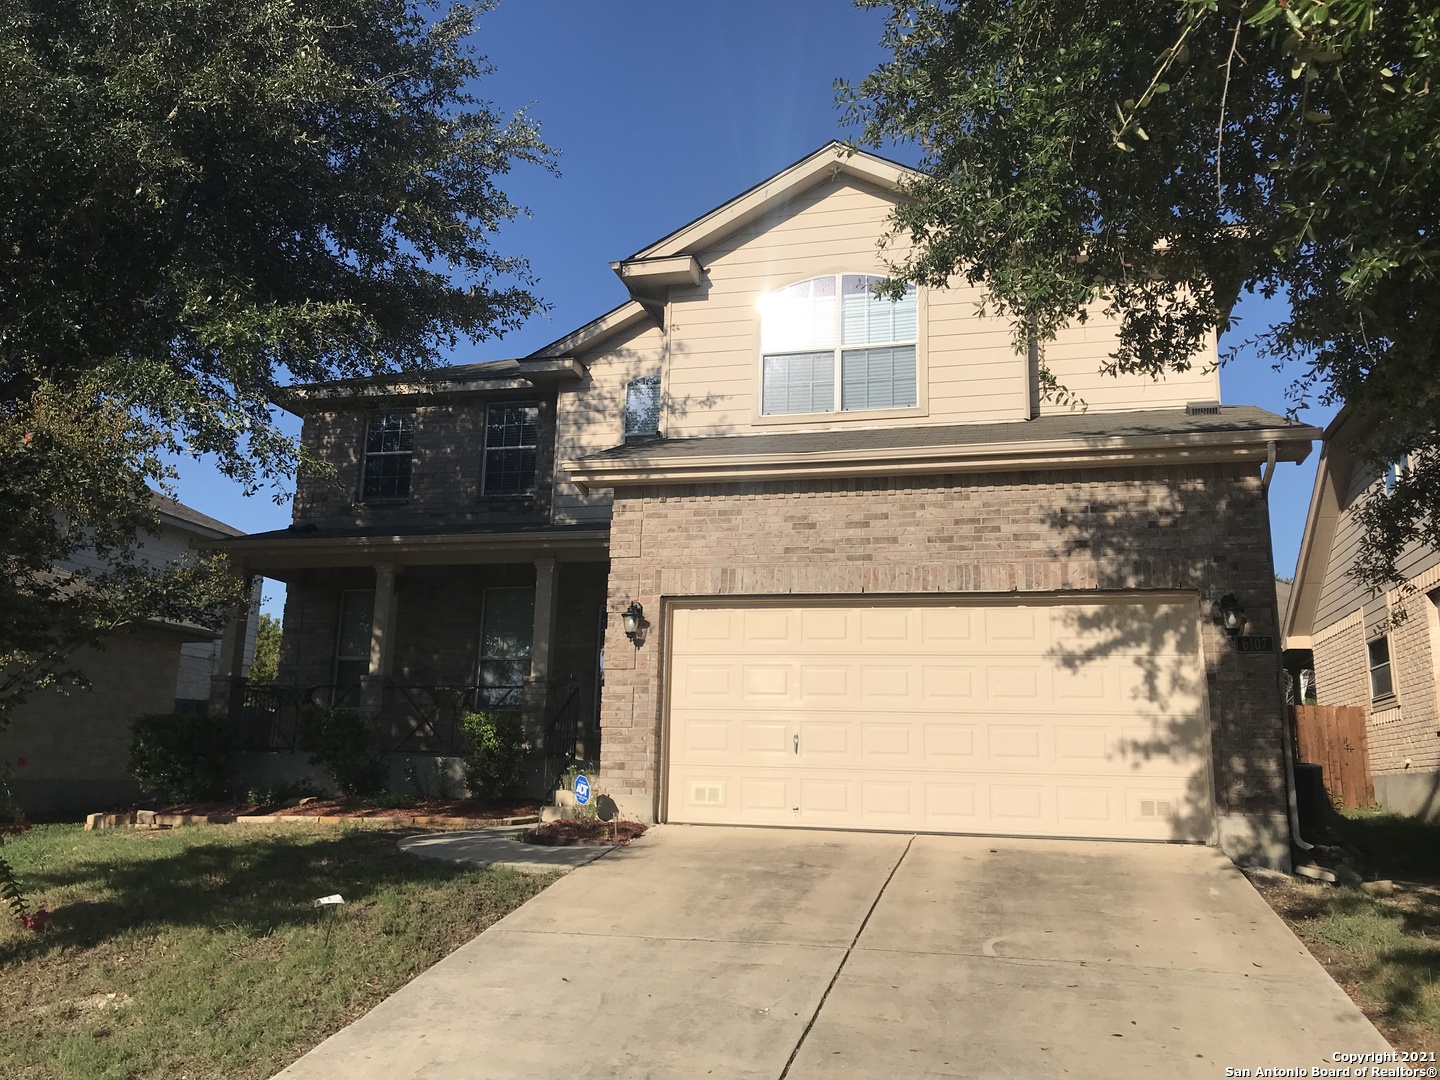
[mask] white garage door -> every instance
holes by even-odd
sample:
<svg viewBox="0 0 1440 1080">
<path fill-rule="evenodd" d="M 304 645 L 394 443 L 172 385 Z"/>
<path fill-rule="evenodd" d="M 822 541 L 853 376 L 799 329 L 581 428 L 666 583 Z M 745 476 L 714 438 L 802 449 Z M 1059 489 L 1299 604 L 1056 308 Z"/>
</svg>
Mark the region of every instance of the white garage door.
<svg viewBox="0 0 1440 1080">
<path fill-rule="evenodd" d="M 667 819 L 678 822 L 785 825 L 1047 836 L 1207 841 L 1212 829 L 1209 747 L 1195 599 L 1076 603 L 906 605 L 885 603 L 752 606 L 697 605 L 672 608 L 669 637 Z"/>
</svg>

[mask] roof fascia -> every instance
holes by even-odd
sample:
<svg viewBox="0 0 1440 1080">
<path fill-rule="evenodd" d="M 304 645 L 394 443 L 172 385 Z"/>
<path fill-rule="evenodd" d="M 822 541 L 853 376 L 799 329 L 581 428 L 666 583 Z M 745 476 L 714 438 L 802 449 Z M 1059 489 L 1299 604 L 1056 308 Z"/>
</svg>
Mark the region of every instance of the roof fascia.
<svg viewBox="0 0 1440 1080">
<path fill-rule="evenodd" d="M 565 336 L 537 350 L 525 359 L 527 363 L 540 359 L 569 357 L 595 347 L 617 334 L 621 333 L 647 319 L 654 320 L 658 326 L 659 321 L 643 304 L 634 299 L 630 299 L 596 319 Z"/>
<path fill-rule="evenodd" d="M 903 179 L 916 174 L 914 170 L 865 151 L 852 151 L 839 141 L 833 141 L 813 153 L 622 261 L 620 265 L 685 254 L 705 247 L 823 179 L 844 175 L 852 176 L 891 190 L 898 190 Z"/>
<path fill-rule="evenodd" d="M 396 381 L 400 377 L 339 383 L 316 384 L 288 389 L 276 398 L 276 404 L 295 415 L 302 416 L 342 401 L 367 400 L 391 400 L 438 396 L 461 396 L 507 390 L 527 390 L 546 383 L 577 381 L 586 377 L 586 367 L 573 357 L 561 357 L 502 362 L 503 367 L 488 375 L 472 373 L 446 376 L 442 367 L 431 374 L 416 375 L 407 381 Z"/>
<path fill-rule="evenodd" d="M 708 455 L 686 458 L 650 457 L 613 462 L 591 459 L 562 463 L 571 481 L 581 488 L 645 485 L 660 482 L 736 482 L 761 479 L 793 479 L 847 476 L 998 472 L 1164 463 L 1209 463 L 1265 460 L 1273 443 L 1279 460 L 1302 462 L 1319 430 L 1306 427 L 1227 433 L 1125 437 L 1103 440 L 1070 439 L 1028 443 L 991 443 L 944 447 L 935 446 L 775 454 Z"/>
<path fill-rule="evenodd" d="M 401 565 L 451 565 L 481 562 L 527 562 L 540 551 L 565 562 L 603 557 L 608 548 L 608 527 L 555 534 L 539 534 L 528 532 L 481 534 L 383 535 L 359 537 L 319 537 L 303 534 L 281 537 L 246 536 L 196 543 L 197 547 L 225 552 L 250 571 L 284 579 L 285 571 L 334 566 L 372 566 L 381 561 Z"/>
</svg>

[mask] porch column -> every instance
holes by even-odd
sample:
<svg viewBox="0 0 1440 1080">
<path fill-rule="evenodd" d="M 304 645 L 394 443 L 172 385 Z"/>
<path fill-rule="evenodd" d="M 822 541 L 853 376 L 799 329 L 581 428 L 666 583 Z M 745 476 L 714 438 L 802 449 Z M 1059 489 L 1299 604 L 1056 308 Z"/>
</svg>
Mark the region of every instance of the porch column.
<svg viewBox="0 0 1440 1080">
<path fill-rule="evenodd" d="M 535 560 L 535 595 L 531 655 L 531 671 L 526 683 L 523 702 L 523 721 L 527 737 L 533 746 L 543 746 L 549 705 L 558 598 L 558 581 L 557 562 L 552 558 Z"/>
<path fill-rule="evenodd" d="M 365 712 L 376 716 L 381 712 L 385 685 L 393 670 L 394 646 L 396 567 L 392 564 L 377 564 L 375 568 L 375 584 L 368 674 L 362 683 L 361 708 Z"/>
<path fill-rule="evenodd" d="M 254 576 L 246 574 L 245 579 L 250 600 L 230 613 L 221 636 L 218 669 L 211 680 L 210 695 L 210 711 L 212 716 L 227 717 L 238 703 L 239 684 L 246 674 L 245 661 L 249 638 L 250 615 L 257 602 Z"/>
</svg>

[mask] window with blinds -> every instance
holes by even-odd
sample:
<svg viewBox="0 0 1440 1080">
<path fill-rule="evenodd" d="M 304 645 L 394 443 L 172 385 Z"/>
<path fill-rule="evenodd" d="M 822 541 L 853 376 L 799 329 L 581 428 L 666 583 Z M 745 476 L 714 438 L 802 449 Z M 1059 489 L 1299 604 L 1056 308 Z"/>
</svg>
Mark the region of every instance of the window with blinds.
<svg viewBox="0 0 1440 1080">
<path fill-rule="evenodd" d="M 909 286 L 899 301 L 877 297 L 874 290 L 882 279 L 875 275 L 847 274 L 812 279 L 788 287 L 762 299 L 762 414 L 769 415 L 905 408 L 918 404 L 917 346 L 918 338 L 918 292 Z"/>
<path fill-rule="evenodd" d="M 626 439 L 651 437 L 658 434 L 660 413 L 660 376 L 640 376 L 628 382 L 624 412 L 624 435 Z"/>
</svg>

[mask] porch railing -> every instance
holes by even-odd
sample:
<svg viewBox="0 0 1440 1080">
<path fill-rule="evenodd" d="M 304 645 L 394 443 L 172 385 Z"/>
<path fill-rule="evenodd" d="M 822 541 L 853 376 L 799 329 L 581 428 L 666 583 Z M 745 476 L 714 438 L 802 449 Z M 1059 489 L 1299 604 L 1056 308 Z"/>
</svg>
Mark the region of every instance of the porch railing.
<svg viewBox="0 0 1440 1080">
<path fill-rule="evenodd" d="M 231 710 L 232 742 L 237 749 L 267 751 L 296 749 L 298 716 L 306 706 L 357 708 L 360 703 L 360 689 L 352 686 L 323 685 L 306 687 L 288 686 L 261 686 L 241 684 L 236 689 L 235 701 Z"/>
<path fill-rule="evenodd" d="M 459 724 L 464 713 L 483 710 L 520 713 L 523 702 L 523 687 L 516 685 L 495 686 L 394 684 L 385 687 L 381 694 L 379 723 L 386 734 L 386 746 L 392 753 L 463 754 L 464 737 Z M 351 686 L 260 686 L 238 684 L 230 713 L 233 747 L 249 751 L 292 751 L 297 749 L 298 715 L 308 706 L 354 709 L 362 707 L 362 689 Z"/>
<path fill-rule="evenodd" d="M 391 750 L 398 752 L 456 755 L 465 753 L 465 743 L 460 721 L 467 712 L 486 711 L 520 713 L 523 703 L 523 687 L 517 685 L 499 686 L 473 686 L 395 685 L 385 688 L 381 716 L 391 732 Z"/>
</svg>

